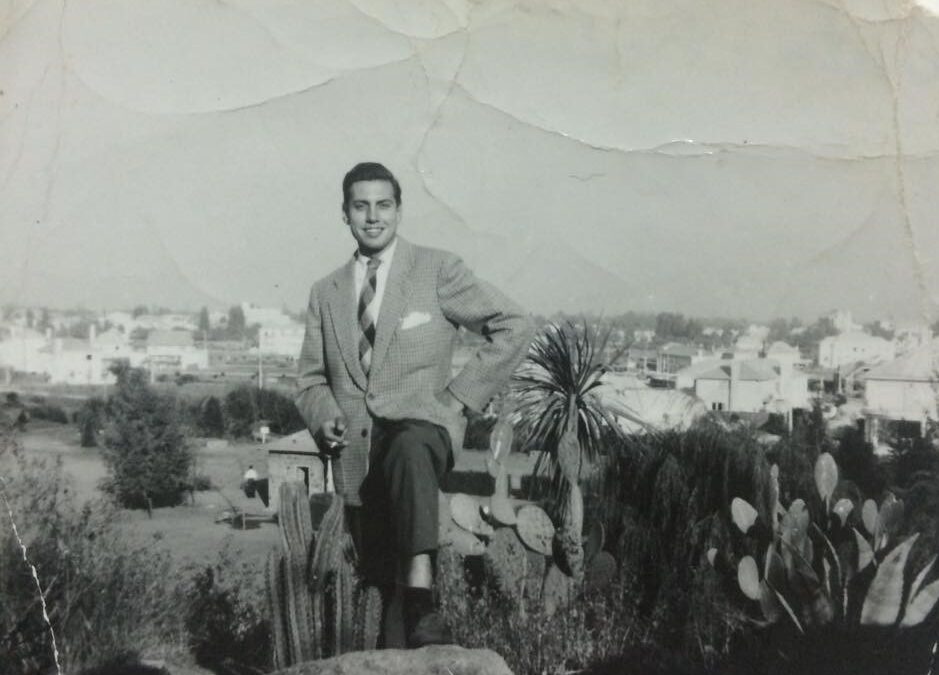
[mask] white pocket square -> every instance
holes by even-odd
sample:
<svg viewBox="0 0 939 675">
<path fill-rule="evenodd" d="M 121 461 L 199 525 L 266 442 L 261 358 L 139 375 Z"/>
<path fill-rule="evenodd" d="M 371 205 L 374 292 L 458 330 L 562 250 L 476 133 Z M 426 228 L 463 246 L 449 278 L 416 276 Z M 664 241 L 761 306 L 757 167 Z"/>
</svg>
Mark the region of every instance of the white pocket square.
<svg viewBox="0 0 939 675">
<path fill-rule="evenodd" d="M 404 317 L 401 321 L 400 328 L 404 330 L 410 329 L 421 325 L 427 323 L 431 320 L 431 316 L 425 312 L 414 311 Z"/>
</svg>

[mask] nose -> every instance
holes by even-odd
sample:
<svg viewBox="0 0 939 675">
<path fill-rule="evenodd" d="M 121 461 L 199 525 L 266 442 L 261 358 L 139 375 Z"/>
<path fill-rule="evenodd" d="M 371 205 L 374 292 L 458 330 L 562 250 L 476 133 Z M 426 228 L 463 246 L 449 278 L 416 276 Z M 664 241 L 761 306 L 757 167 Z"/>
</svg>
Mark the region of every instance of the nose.
<svg viewBox="0 0 939 675">
<path fill-rule="evenodd" d="M 366 218 L 368 223 L 374 223 L 378 222 L 378 208 L 374 205 L 369 205 Z"/>
</svg>

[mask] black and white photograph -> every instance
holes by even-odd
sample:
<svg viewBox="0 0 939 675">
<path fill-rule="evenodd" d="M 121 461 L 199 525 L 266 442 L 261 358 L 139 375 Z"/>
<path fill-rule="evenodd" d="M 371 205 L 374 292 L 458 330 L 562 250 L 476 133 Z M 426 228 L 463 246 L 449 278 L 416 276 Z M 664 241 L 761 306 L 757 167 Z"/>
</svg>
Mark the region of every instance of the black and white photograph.
<svg viewBox="0 0 939 675">
<path fill-rule="evenodd" d="M 0 675 L 939 675 L 939 0 L 0 0 Z"/>
</svg>

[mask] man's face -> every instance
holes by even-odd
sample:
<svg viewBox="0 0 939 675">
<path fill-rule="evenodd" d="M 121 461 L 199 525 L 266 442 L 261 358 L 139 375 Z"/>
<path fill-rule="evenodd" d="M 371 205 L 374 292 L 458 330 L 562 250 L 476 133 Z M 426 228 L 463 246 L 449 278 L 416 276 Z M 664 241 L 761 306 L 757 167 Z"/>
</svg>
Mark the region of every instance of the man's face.
<svg viewBox="0 0 939 675">
<path fill-rule="evenodd" d="M 350 197 L 344 219 L 363 254 L 370 256 L 378 253 L 387 247 L 393 240 L 396 234 L 396 230 L 401 218 L 401 207 L 396 203 L 391 183 L 383 180 L 354 182 L 351 187 Z"/>
</svg>

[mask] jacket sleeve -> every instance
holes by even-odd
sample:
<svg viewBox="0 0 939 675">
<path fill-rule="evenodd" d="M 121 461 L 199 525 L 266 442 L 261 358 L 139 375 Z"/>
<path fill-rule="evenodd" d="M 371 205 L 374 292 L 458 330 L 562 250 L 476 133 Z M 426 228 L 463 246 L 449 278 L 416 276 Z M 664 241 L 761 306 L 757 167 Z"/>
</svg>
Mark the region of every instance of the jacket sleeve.
<svg viewBox="0 0 939 675">
<path fill-rule="evenodd" d="M 315 434 L 325 422 L 342 414 L 331 389 L 326 368 L 321 310 L 315 284 L 311 290 L 306 316 L 305 334 L 298 364 L 298 394 L 295 400 L 296 405 L 310 432 Z"/>
<path fill-rule="evenodd" d="M 514 371 L 526 354 L 534 334 L 533 321 L 520 307 L 492 285 L 476 278 L 459 257 L 448 253 L 440 267 L 438 275 L 438 302 L 447 319 L 485 338 L 485 342 L 469 360 L 462 370 L 452 379 L 448 386 L 452 394 L 466 406 L 478 412 L 506 384 Z"/>
</svg>

